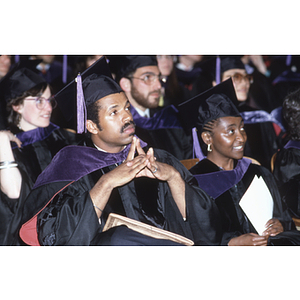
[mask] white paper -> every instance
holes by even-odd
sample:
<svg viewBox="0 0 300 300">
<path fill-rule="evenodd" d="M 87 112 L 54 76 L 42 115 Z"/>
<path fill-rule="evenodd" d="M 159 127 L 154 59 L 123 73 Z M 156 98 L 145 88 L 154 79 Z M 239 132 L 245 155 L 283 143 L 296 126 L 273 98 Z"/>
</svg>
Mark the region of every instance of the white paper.
<svg viewBox="0 0 300 300">
<path fill-rule="evenodd" d="M 256 174 L 254 179 L 240 201 L 239 204 L 260 236 L 265 229 L 266 231 L 265 223 L 272 218 L 273 214 L 273 200 L 269 190 L 262 177 L 258 178 Z"/>
</svg>

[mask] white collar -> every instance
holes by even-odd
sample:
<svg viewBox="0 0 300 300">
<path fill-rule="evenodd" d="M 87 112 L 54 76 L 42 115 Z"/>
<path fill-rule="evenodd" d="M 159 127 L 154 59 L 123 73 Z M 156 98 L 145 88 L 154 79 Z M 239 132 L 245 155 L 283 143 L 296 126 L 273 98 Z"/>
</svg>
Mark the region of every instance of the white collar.
<svg viewBox="0 0 300 300">
<path fill-rule="evenodd" d="M 150 118 L 150 109 L 148 108 L 144 111 L 143 111 L 140 109 L 135 107 L 135 109 L 141 117 L 146 117 Z"/>
<path fill-rule="evenodd" d="M 95 144 L 93 143 L 97 150 L 107 153 L 108 153 L 108 152 L 102 149 Z M 124 150 L 126 148 L 126 144 L 123 149 Z"/>
</svg>

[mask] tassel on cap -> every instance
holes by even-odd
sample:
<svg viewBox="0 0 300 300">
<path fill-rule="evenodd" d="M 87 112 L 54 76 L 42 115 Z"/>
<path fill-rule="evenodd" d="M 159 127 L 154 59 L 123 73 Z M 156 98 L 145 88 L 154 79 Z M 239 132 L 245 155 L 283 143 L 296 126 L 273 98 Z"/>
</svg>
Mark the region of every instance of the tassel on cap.
<svg viewBox="0 0 300 300">
<path fill-rule="evenodd" d="M 77 133 L 82 134 L 80 133 L 86 132 L 86 125 L 85 127 L 86 119 L 86 107 L 83 93 L 82 84 L 82 79 L 80 73 L 79 73 L 76 79 L 77 85 Z"/>
<path fill-rule="evenodd" d="M 221 81 L 221 60 L 219 56 L 219 54 L 216 59 L 216 84 L 219 84 Z"/>
<path fill-rule="evenodd" d="M 287 55 L 286 60 L 286 66 L 290 66 L 291 64 L 292 56 L 291 55 Z"/>
<path fill-rule="evenodd" d="M 65 85 L 67 82 L 67 55 L 63 55 L 63 61 L 62 76 L 62 80 Z"/>
<path fill-rule="evenodd" d="M 192 130 L 193 144 L 193 148 L 194 156 L 200 160 L 198 161 L 200 161 L 205 158 L 205 157 L 201 149 L 200 144 L 198 139 L 197 130 L 195 127 Z"/>
</svg>

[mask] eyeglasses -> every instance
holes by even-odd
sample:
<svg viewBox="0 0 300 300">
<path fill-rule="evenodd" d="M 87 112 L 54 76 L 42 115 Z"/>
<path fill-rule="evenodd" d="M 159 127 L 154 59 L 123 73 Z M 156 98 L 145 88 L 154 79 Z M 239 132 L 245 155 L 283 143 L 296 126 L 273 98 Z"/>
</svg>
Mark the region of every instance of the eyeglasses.
<svg viewBox="0 0 300 300">
<path fill-rule="evenodd" d="M 155 81 L 158 80 L 165 83 L 167 80 L 167 76 L 162 75 L 158 75 L 151 73 L 147 73 L 149 74 L 145 74 L 142 78 L 136 77 L 128 77 L 129 79 L 133 78 L 138 79 L 144 81 L 145 84 L 150 85 Z"/>
<path fill-rule="evenodd" d="M 234 82 L 239 84 L 243 79 L 247 82 L 248 81 L 251 85 L 253 82 L 253 76 L 248 74 L 247 75 L 243 75 L 239 73 L 236 73 L 229 77 L 232 77 Z"/>
<path fill-rule="evenodd" d="M 52 107 L 53 110 L 57 105 L 57 103 L 54 97 L 49 97 L 51 98 L 47 99 L 43 97 L 34 97 L 32 98 L 27 98 L 24 100 L 34 100 L 36 104 L 36 107 L 40 110 L 42 110 L 46 105 L 46 103 L 49 103 Z"/>
<path fill-rule="evenodd" d="M 171 61 L 176 62 L 176 58 L 177 59 L 175 55 L 158 55 L 156 56 L 158 60 L 161 59 L 166 58 L 164 59 L 173 60 Z"/>
</svg>

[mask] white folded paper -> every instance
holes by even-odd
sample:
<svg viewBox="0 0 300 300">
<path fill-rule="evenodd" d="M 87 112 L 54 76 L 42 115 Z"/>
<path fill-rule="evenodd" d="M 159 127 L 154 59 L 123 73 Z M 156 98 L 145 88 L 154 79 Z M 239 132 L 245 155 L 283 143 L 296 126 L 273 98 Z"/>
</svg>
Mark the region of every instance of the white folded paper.
<svg viewBox="0 0 300 300">
<path fill-rule="evenodd" d="M 272 218 L 273 214 L 273 200 L 269 190 L 263 178 L 262 177 L 258 178 L 256 174 L 255 177 L 240 201 L 239 204 L 260 236 L 265 229 L 266 231 L 265 223 Z"/>
</svg>

